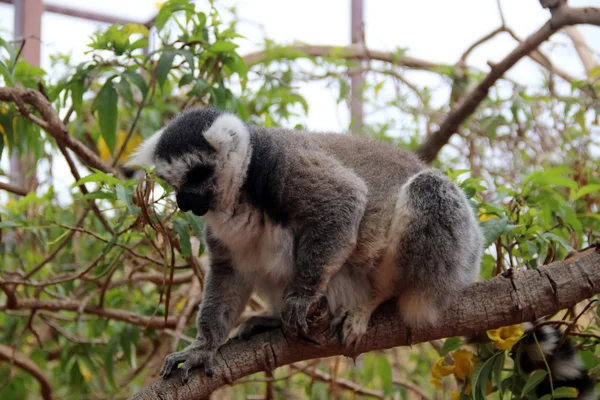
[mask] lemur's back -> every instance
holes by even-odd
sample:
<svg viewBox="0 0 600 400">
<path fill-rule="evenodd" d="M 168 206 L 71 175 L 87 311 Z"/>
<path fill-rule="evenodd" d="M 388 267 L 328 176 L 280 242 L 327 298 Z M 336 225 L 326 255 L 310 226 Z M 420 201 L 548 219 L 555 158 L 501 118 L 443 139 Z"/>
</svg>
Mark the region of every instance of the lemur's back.
<svg viewBox="0 0 600 400">
<path fill-rule="evenodd" d="M 349 262 L 355 264 L 363 262 L 371 263 L 378 259 L 386 245 L 386 237 L 401 187 L 409 178 L 425 168 L 425 164 L 413 154 L 388 143 L 379 140 L 347 134 L 308 132 L 299 132 L 280 129 L 263 129 L 261 134 L 273 135 L 272 138 L 291 150 L 296 151 L 302 148 L 310 148 L 322 150 L 328 155 L 338 160 L 341 164 L 350 169 L 364 181 L 368 188 L 368 201 L 360 227 L 358 242 L 356 250 L 350 257 Z"/>
</svg>

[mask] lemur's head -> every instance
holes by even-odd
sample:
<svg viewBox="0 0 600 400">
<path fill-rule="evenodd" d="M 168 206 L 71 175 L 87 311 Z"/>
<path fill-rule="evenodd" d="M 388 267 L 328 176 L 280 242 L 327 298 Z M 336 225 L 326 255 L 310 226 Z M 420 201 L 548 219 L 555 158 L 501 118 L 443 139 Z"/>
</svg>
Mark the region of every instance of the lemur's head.
<svg viewBox="0 0 600 400">
<path fill-rule="evenodd" d="M 238 193 L 243 184 L 251 153 L 250 140 L 248 127 L 236 116 L 213 108 L 205 108 L 191 109 L 179 114 L 164 127 L 140 145 L 127 163 L 128 166 L 155 166 L 156 174 L 163 179 L 176 190 L 178 207 L 183 211 L 190 211 L 199 216 L 205 215 L 209 210 L 222 211 L 230 210 L 237 200 Z"/>
</svg>

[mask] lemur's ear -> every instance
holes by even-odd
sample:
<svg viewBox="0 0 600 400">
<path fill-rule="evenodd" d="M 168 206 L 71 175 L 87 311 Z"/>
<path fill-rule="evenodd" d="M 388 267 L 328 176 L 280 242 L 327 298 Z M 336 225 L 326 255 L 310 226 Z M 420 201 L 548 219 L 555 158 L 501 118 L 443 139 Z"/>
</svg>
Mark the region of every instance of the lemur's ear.
<svg viewBox="0 0 600 400">
<path fill-rule="evenodd" d="M 235 149 L 240 146 L 243 141 L 247 143 L 249 134 L 247 129 L 243 122 L 236 116 L 228 114 L 223 114 L 216 119 L 210 127 L 204 134 L 205 139 L 214 150 L 218 152 L 227 152 Z"/>
<path fill-rule="evenodd" d="M 163 129 L 161 129 L 145 140 L 139 145 L 129 158 L 125 165 L 126 167 L 143 166 L 149 167 L 153 165 L 155 160 L 154 159 L 157 145 L 160 138 L 163 132 Z"/>
</svg>

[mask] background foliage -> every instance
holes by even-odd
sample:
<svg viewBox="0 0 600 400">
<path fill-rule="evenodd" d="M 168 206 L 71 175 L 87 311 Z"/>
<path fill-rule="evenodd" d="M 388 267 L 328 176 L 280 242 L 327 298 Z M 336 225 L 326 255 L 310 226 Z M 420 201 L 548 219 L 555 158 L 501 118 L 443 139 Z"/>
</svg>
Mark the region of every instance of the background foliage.
<svg viewBox="0 0 600 400">
<path fill-rule="evenodd" d="M 114 175 L 88 167 L 85 161 L 66 150 L 76 181 L 68 193 L 55 193 L 53 182 L 61 149 L 55 140 L 25 117 L 16 102 L 2 103 L 0 111 L 0 155 L 7 158 L 13 153 L 30 157 L 39 172 L 37 189 L 23 196 L 4 196 L 0 204 L 1 270 L 0 342 L 39 365 L 57 398 L 126 398 L 153 380 L 165 354 L 186 344 L 195 334 L 193 319 L 206 267 L 202 244 L 196 239 L 202 234 L 202 219 L 177 211 L 168 187 L 150 172 L 140 171 L 133 175 L 121 166 L 133 148 L 181 109 L 208 104 L 236 112 L 241 118 L 266 126 L 289 126 L 290 116 L 304 116 L 310 106 L 297 90 L 306 80 L 323 80 L 339 93 L 339 102 L 347 101 L 349 90 L 347 69 L 357 64 L 340 53 L 325 57 L 310 57 L 290 45 L 267 41 L 261 62 L 248 63 L 237 51 L 236 23 L 225 24 L 213 4 L 198 6 L 185 0 L 169 0 L 161 6 L 152 32 L 140 25 L 112 26 L 90 38 L 88 61 L 74 66 L 67 55 L 54 55 L 54 67 L 65 70 L 60 80 L 18 58 L 20 43 L 0 39 L 0 84 L 42 90 L 72 134 L 118 171 Z M 549 77 L 542 87 L 524 87 L 505 79 L 494 88 L 478 111 L 461 125 L 459 136 L 437 163 L 468 192 L 485 232 L 487 250 L 483 261 L 482 280 L 515 268 L 537 268 L 600 240 L 600 171 L 598 155 L 589 150 L 600 144 L 591 132 L 598 127 L 599 68 L 594 69 L 587 81 L 574 81 L 558 94 Z M 338 357 L 279 368 L 272 378 L 260 373 L 226 388 L 221 395 L 235 398 L 350 397 L 449 398 L 530 398 L 544 371 L 529 377 L 519 372 L 513 361 L 518 353 L 501 344 L 499 337 L 516 343 L 522 332 L 509 327 L 487 345 L 466 345 L 458 338 L 363 355 L 355 362 Z M 373 60 L 368 66 L 364 102 L 379 113 L 391 109 L 405 124 L 401 136 L 388 124 L 366 124 L 362 133 L 412 149 L 432 132 L 464 92 L 482 77 L 482 73 L 462 65 L 440 65 L 428 73 L 444 75 L 454 90 L 446 105 L 432 106 L 429 90 L 407 82 L 403 67 Z M 571 332 L 586 365 L 596 377 L 600 374 L 599 307 L 593 300 L 555 317 L 575 322 Z M 39 398 L 39 381 L 27 370 L 6 362 L 0 364 L 0 398 Z M 262 312 L 261 300 L 254 297 L 244 316 Z M 158 35 L 160 45 L 148 51 L 149 35 Z M 554 398 L 571 396 L 567 389 Z"/>
</svg>

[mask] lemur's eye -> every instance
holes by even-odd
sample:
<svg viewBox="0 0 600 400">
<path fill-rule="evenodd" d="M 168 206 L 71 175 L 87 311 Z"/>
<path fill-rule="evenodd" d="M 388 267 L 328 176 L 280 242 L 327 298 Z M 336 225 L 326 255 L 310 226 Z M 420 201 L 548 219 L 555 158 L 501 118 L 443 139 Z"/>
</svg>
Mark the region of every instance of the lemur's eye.
<svg viewBox="0 0 600 400">
<path fill-rule="evenodd" d="M 214 167 L 207 165 L 197 165 L 187 172 L 186 179 L 186 183 L 201 183 L 203 182 L 212 175 L 214 171 Z"/>
</svg>

